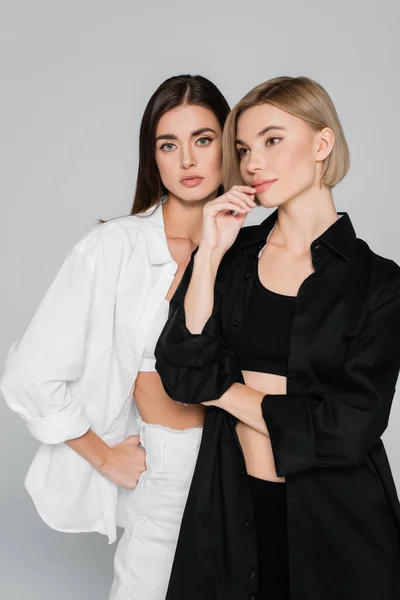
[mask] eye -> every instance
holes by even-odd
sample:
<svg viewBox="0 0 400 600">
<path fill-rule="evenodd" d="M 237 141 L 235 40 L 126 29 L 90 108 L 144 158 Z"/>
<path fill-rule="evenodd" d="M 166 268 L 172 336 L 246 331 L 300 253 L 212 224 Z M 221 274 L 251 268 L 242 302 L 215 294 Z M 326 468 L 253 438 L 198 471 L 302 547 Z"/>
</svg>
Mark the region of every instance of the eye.
<svg viewBox="0 0 400 600">
<path fill-rule="evenodd" d="M 239 159 L 242 159 L 249 151 L 248 149 L 241 147 L 243 148 L 237 148 L 237 152 Z"/>
<path fill-rule="evenodd" d="M 198 139 L 196 143 L 202 146 L 208 145 L 213 141 L 211 138 L 207 137 L 202 137 Z"/>
<path fill-rule="evenodd" d="M 266 142 L 266 146 L 270 146 L 275 145 L 280 142 L 282 138 L 276 137 L 270 137 L 272 138 L 268 138 L 268 140 Z"/>
<path fill-rule="evenodd" d="M 175 144 L 171 143 L 165 143 L 160 146 L 160 150 L 162 150 L 168 152 L 169 152 L 175 148 Z"/>
</svg>

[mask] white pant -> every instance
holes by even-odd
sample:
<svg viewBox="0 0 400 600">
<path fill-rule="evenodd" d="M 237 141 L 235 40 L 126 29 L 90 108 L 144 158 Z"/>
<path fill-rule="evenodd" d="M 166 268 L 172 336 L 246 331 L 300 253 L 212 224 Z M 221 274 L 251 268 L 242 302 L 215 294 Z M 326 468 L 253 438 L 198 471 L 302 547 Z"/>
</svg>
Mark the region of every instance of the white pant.
<svg viewBox="0 0 400 600">
<path fill-rule="evenodd" d="M 181 522 L 202 436 L 202 427 L 192 428 L 184 430 L 175 430 L 159 425 L 146 424 L 139 418 L 141 444 L 146 450 L 146 471 L 141 474 L 137 486 L 130 495 L 127 502 L 125 520 L 125 530 L 116 550 L 114 565 L 114 579 L 108 600 L 165 600 Z"/>
</svg>

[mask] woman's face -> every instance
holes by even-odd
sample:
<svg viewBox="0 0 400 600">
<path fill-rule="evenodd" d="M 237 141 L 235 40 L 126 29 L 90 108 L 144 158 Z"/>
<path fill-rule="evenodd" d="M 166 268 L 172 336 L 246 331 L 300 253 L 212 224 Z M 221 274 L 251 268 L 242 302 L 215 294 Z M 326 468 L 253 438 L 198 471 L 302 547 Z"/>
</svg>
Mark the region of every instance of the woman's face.
<svg viewBox="0 0 400 600">
<path fill-rule="evenodd" d="M 310 189 L 319 184 L 321 162 L 326 156 L 321 150 L 322 131 L 315 131 L 304 121 L 275 106 L 264 104 L 247 109 L 238 119 L 237 126 L 236 145 L 240 163 L 240 170 L 243 181 L 257 190 L 256 195 L 261 205 L 269 208 L 278 206 L 289 200 L 307 193 Z M 327 145 L 322 142 L 322 147 Z"/>
<path fill-rule="evenodd" d="M 222 132 L 217 119 L 212 111 L 204 107 L 193 105 L 184 105 L 171 110 L 164 114 L 161 118 L 156 129 L 155 157 L 162 182 L 166 189 L 176 197 L 186 201 L 198 201 L 203 200 L 215 193 L 221 183 L 222 153 Z"/>
</svg>

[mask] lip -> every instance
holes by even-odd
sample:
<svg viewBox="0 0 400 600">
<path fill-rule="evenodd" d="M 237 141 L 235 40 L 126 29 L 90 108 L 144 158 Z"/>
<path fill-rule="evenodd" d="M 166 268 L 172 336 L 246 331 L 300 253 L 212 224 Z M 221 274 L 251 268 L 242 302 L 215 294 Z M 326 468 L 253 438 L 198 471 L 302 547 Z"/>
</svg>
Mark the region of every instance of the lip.
<svg viewBox="0 0 400 600">
<path fill-rule="evenodd" d="M 181 178 L 181 183 L 186 187 L 195 187 L 201 184 L 204 179 L 203 177 L 197 176 L 189 176 L 182 179 Z"/>
<path fill-rule="evenodd" d="M 260 179 L 258 180 L 254 180 L 252 184 L 252 186 L 256 189 L 256 193 L 259 193 L 264 191 L 270 188 L 277 180 L 277 179 L 262 180 Z"/>
</svg>

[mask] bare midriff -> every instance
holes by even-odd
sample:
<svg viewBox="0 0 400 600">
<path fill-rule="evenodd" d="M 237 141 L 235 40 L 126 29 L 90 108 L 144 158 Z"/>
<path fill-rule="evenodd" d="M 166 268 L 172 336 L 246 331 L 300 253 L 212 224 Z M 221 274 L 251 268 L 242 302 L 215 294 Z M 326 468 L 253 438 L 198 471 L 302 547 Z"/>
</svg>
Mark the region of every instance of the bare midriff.
<svg viewBox="0 0 400 600">
<path fill-rule="evenodd" d="M 192 405 L 186 406 L 177 402 L 172 400 L 166 393 L 163 387 L 160 377 L 157 372 L 139 372 L 136 379 L 134 391 L 135 398 L 141 417 L 146 423 L 163 425 L 178 430 L 202 426 L 204 421 L 205 407 L 202 405 Z"/>
<path fill-rule="evenodd" d="M 267 436 L 239 421 L 237 424 L 236 429 L 243 452 L 248 474 L 263 480 L 271 481 L 284 482 L 286 479 L 277 476 L 270 440 Z M 246 384 L 250 387 L 264 393 L 285 393 L 286 387 L 286 379 L 281 376 L 272 374 L 249 371 L 243 371 L 243 377 Z"/>
<path fill-rule="evenodd" d="M 173 400 L 166 394 L 159 375 L 156 371 L 144 371 L 138 373 L 135 383 L 134 396 L 141 418 L 147 423 L 160 425 L 179 430 L 202 426 L 204 422 L 205 409 L 204 405 L 184 405 Z M 174 279 L 166 296 L 166 300 L 171 300 L 180 282 L 195 246 L 186 240 L 168 238 L 168 246 L 178 266 Z"/>
</svg>

